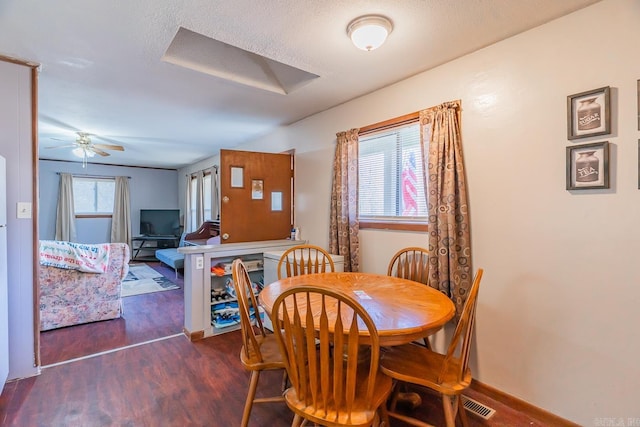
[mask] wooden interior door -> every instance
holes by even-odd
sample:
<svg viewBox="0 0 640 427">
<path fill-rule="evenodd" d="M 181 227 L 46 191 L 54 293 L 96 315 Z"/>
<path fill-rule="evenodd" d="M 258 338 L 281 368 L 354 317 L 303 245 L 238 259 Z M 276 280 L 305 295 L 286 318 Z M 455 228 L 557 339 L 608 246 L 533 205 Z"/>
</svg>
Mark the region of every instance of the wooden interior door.
<svg viewBox="0 0 640 427">
<path fill-rule="evenodd" d="M 293 183 L 293 156 L 289 154 L 281 154 L 228 150 L 220 150 L 220 178 L 221 208 L 220 227 L 221 243 L 229 243 L 284 239 L 290 236 L 293 219 L 292 193 Z"/>
</svg>

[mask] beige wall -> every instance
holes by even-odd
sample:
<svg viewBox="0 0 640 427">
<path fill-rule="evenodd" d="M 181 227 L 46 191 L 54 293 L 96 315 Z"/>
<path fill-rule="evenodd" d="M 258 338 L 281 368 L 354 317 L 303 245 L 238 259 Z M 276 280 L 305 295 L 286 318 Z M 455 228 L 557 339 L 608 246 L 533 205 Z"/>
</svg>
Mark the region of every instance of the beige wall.
<svg viewBox="0 0 640 427">
<path fill-rule="evenodd" d="M 326 247 L 331 168 L 336 132 L 359 127 L 456 99 L 462 99 L 463 145 L 470 189 L 474 266 L 486 268 L 478 308 L 474 376 L 481 381 L 583 425 L 596 425 L 602 417 L 640 417 L 638 399 L 640 339 L 640 276 L 634 255 L 640 253 L 640 191 L 638 187 L 638 138 L 636 81 L 640 78 L 640 58 L 637 48 L 640 37 L 640 2 L 636 0 L 606 0 L 595 5 L 369 95 L 311 117 L 242 147 L 251 151 L 277 151 L 295 148 L 297 161 L 296 190 L 297 216 L 303 238 Z M 606 85 L 612 88 L 613 135 L 568 142 L 566 134 L 566 96 Z M 565 191 L 565 146 L 607 140 L 611 142 L 611 190 Z M 382 273 L 391 254 L 400 247 L 425 242 L 425 234 L 362 231 L 362 270 Z"/>
</svg>

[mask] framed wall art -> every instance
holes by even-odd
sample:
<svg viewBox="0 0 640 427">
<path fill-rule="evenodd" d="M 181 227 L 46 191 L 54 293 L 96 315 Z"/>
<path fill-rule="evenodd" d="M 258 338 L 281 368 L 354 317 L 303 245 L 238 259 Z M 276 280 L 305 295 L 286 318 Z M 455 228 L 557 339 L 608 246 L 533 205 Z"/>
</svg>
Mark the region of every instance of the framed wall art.
<svg viewBox="0 0 640 427">
<path fill-rule="evenodd" d="M 261 200 L 264 198 L 263 195 L 264 185 L 263 180 L 259 180 L 256 179 L 252 180 L 252 199 L 255 200 Z"/>
<path fill-rule="evenodd" d="M 566 190 L 591 189 L 605 189 L 609 188 L 609 142 L 601 142 L 567 147 L 566 152 Z"/>
<path fill-rule="evenodd" d="M 568 136 L 569 140 L 593 136 L 609 134 L 611 130 L 610 95 L 610 86 L 597 89 L 568 96 L 567 99 L 567 114 Z"/>
</svg>

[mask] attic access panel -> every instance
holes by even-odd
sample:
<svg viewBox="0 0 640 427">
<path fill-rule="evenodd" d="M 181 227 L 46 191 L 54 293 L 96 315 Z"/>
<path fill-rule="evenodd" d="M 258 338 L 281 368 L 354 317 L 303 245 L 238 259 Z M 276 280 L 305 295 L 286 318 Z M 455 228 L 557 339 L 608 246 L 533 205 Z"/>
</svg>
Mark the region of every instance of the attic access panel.
<svg viewBox="0 0 640 427">
<path fill-rule="evenodd" d="M 281 94 L 288 94 L 319 77 L 314 74 L 214 39 L 184 28 L 180 27 L 162 58 L 163 61 L 245 85 Z"/>
</svg>

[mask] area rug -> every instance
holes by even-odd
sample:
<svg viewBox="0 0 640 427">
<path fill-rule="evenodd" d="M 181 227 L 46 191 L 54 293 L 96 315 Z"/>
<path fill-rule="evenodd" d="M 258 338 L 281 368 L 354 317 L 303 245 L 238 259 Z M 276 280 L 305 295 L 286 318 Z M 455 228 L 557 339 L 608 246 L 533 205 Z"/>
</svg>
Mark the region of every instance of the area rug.
<svg viewBox="0 0 640 427">
<path fill-rule="evenodd" d="M 122 297 L 144 294 L 175 289 L 179 289 L 179 286 L 172 282 L 157 271 L 145 264 L 141 263 L 139 264 L 130 264 L 128 273 L 122 284 Z"/>
</svg>

